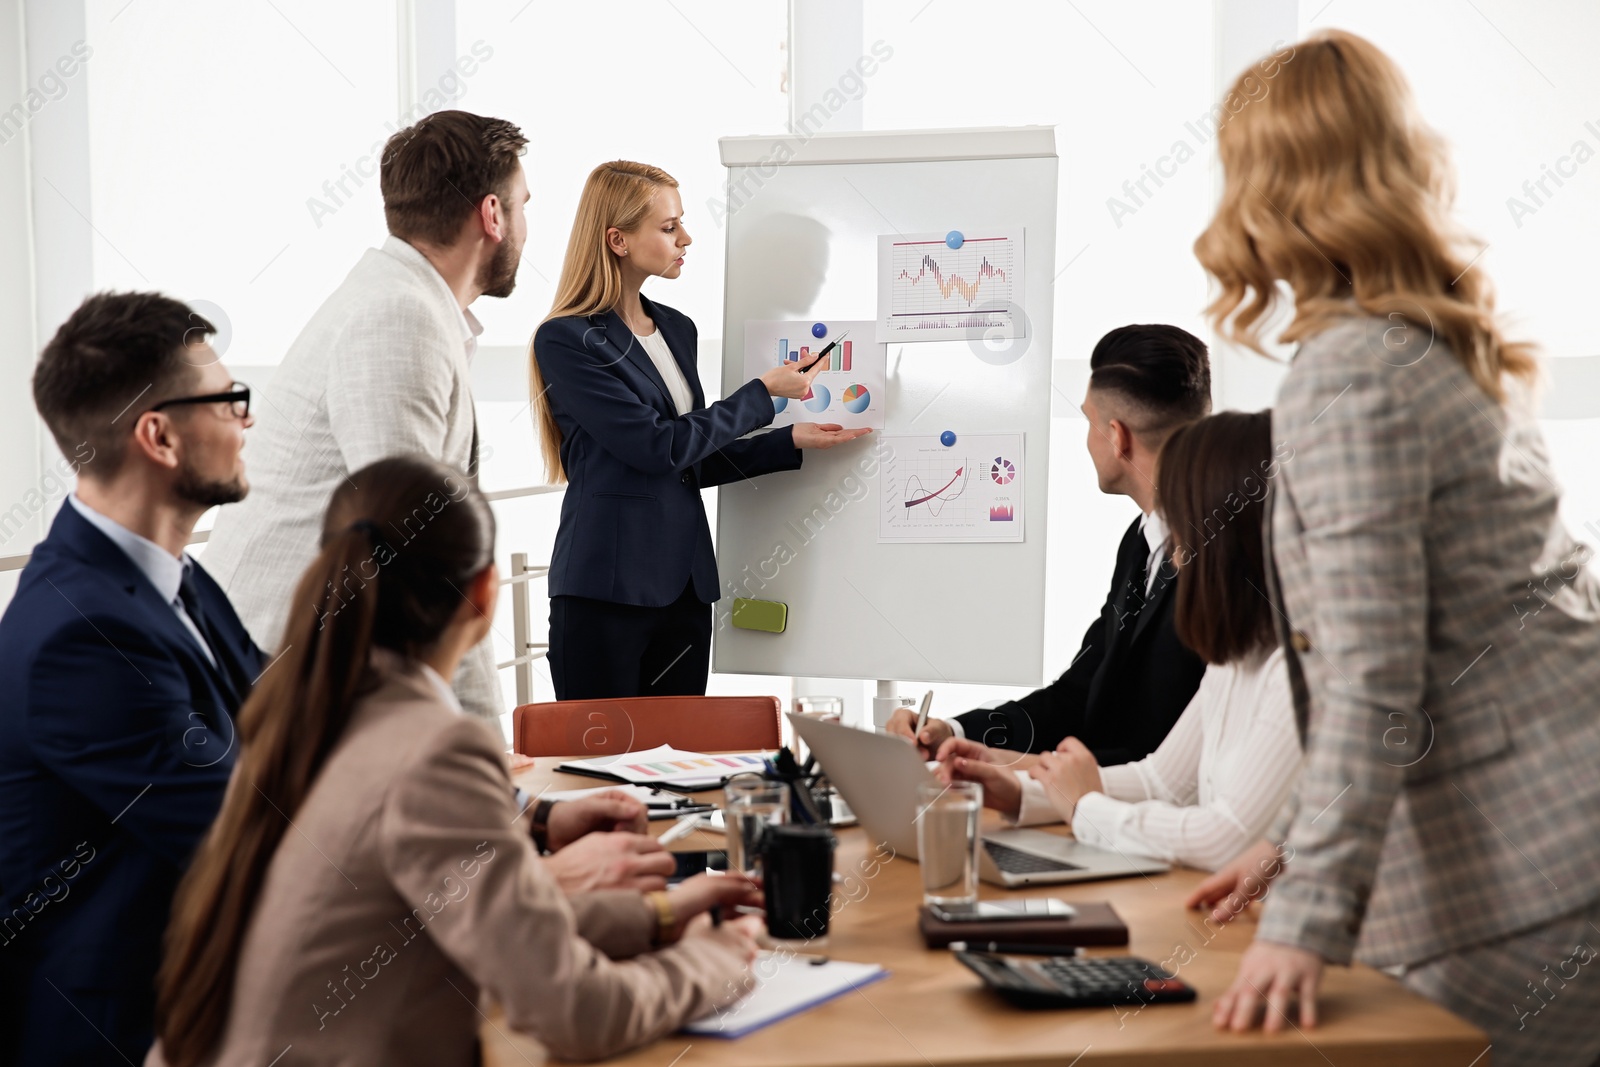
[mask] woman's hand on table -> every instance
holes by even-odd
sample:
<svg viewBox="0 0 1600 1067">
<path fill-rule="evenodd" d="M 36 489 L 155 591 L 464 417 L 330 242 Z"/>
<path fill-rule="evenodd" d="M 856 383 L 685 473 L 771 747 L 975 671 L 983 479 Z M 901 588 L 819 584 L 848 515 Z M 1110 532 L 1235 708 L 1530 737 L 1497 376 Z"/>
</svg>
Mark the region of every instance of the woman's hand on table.
<svg viewBox="0 0 1600 1067">
<path fill-rule="evenodd" d="M 695 938 L 708 939 L 720 944 L 740 957 L 746 965 L 754 961 L 760 950 L 759 939 L 763 931 L 763 920 L 755 916 L 747 916 L 724 922 L 720 925 L 713 925 L 708 916 L 701 915 L 690 921 L 684 928 L 680 941 Z"/>
<path fill-rule="evenodd" d="M 1313 1028 L 1317 1021 L 1316 1003 L 1324 966 L 1323 958 L 1308 950 L 1284 944 L 1257 940 L 1243 953 L 1234 983 L 1218 998 L 1213 1010 L 1213 1023 L 1219 1029 L 1230 1029 L 1237 1032 L 1252 1030 L 1260 1019 L 1264 1032 L 1274 1033 L 1293 1023 L 1288 1013 L 1292 1002 L 1299 1001 L 1299 1028 Z"/>
<path fill-rule="evenodd" d="M 1036 764 L 1028 773 L 1044 786 L 1047 797 L 1066 823 L 1071 824 L 1077 803 L 1085 794 L 1104 791 L 1098 763 L 1092 753 L 1076 737 L 1068 737 L 1062 741 L 1055 751 L 1041 754 Z"/>
<path fill-rule="evenodd" d="M 1249 848 L 1205 880 L 1186 898 L 1185 905 L 1189 909 L 1210 908 L 1212 921 L 1225 924 L 1246 911 L 1250 905 L 1265 895 L 1272 880 L 1283 870 L 1285 859 L 1279 848 L 1264 838 Z"/>
<path fill-rule="evenodd" d="M 741 906 L 758 908 L 764 906 L 764 897 L 759 883 L 743 873 L 731 872 L 724 874 L 701 874 L 690 877 L 667 891 L 678 927 L 683 930 L 694 917 L 710 912 L 713 907 L 720 907 L 729 918 L 733 918 L 732 909 Z"/>
</svg>

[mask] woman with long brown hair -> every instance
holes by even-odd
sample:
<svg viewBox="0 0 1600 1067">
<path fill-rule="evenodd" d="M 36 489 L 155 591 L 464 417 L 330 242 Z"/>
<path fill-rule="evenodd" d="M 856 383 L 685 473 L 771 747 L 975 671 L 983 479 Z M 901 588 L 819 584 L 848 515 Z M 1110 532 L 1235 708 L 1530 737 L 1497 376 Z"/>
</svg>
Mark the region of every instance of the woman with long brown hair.
<svg viewBox="0 0 1600 1067">
<path fill-rule="evenodd" d="M 641 295 L 647 278 L 679 278 L 689 244 L 676 180 L 658 167 L 616 160 L 592 171 L 580 199 L 553 308 L 536 333 L 530 354 L 531 387 L 548 479 L 568 482 L 548 576 L 551 610 L 549 660 L 557 699 L 704 694 L 709 663 L 712 604 L 722 595 L 701 489 L 800 466 L 802 449 L 828 448 L 866 434 L 834 424 L 799 424 L 740 440 L 774 420 L 773 398 L 802 398 L 823 366 L 817 362 L 805 373 L 792 364 L 776 367 L 708 406 L 697 373 L 698 333 L 690 317 Z"/>
<path fill-rule="evenodd" d="M 1600 1053 L 1600 980 L 1576 979 L 1600 922 L 1600 585 L 1559 518 L 1560 497 L 1534 416 L 1532 348 L 1503 335 L 1478 248 L 1451 221 L 1452 174 L 1438 137 L 1421 121 L 1402 73 L 1377 47 L 1346 32 L 1325 32 L 1297 45 L 1263 92 L 1247 72 L 1233 91 L 1248 102 L 1218 133 L 1225 183 L 1216 214 L 1195 251 L 1220 288 L 1208 312 L 1222 334 L 1259 351 L 1269 322 L 1286 323 L 1278 338 L 1300 343 L 1273 409 L 1274 437 L 1294 455 L 1282 468 L 1271 518 L 1276 608 L 1307 755 L 1295 792 L 1266 839 L 1197 891 L 1191 901 L 1230 915 L 1272 879 L 1255 940 L 1214 1012 L 1218 1026 L 1282 1028 L 1297 997 L 1301 1025 L 1312 1025 L 1323 966 L 1358 960 L 1394 970 L 1405 984 L 1489 1031 L 1495 1064 L 1590 1065 Z"/>
<path fill-rule="evenodd" d="M 533 1035 L 563 1058 L 600 1058 L 653 1039 L 742 993 L 755 947 L 752 919 L 712 927 L 700 913 L 754 896 L 749 885 L 703 875 L 653 899 L 621 890 L 566 897 L 536 853 L 516 805 L 498 737 L 483 721 L 461 714 L 448 682 L 462 658 L 487 632 L 497 593 L 493 518 L 484 497 L 454 469 L 424 457 L 397 457 L 371 464 L 339 485 L 326 513 L 319 556 L 298 583 L 282 650 L 239 712 L 239 757 L 222 810 L 176 894 L 159 981 L 155 1046 L 148 1063 L 171 1066 L 268 1064 L 292 1044 L 295 1064 L 445 1065 L 475 1062 L 480 990 L 499 1001 L 511 1026 Z"/>
<path fill-rule="evenodd" d="M 952 737 L 939 750 L 941 778 L 972 780 L 984 785 L 984 803 L 1022 825 L 1064 821 L 1087 843 L 1214 871 L 1260 838 L 1288 795 L 1300 758 L 1284 657 L 1273 631 L 1270 605 L 1257 591 L 1266 585 L 1262 515 L 1282 458 L 1273 453 L 1269 412 L 1219 412 L 1175 430 L 1162 447 L 1156 473 L 1156 507 L 1165 522 L 1176 581 L 1174 620 L 1178 638 L 1208 664 L 1197 690 L 1160 746 L 1144 759 L 1101 767 L 1089 747 L 1070 736 L 1023 771 L 1019 754 Z"/>
</svg>

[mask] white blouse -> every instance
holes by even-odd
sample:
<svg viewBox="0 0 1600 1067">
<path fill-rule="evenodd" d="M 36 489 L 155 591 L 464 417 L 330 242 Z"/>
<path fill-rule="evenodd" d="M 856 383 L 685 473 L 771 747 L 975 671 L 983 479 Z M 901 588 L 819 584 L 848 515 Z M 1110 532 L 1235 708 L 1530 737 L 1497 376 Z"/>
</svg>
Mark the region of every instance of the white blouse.
<svg viewBox="0 0 1600 1067">
<path fill-rule="evenodd" d="M 1144 760 L 1101 769 L 1104 792 L 1092 792 L 1078 800 L 1072 821 L 1073 835 L 1088 844 L 1156 857 L 1166 861 L 1215 870 L 1263 836 L 1289 794 L 1302 759 L 1284 656 L 1280 648 L 1233 663 L 1208 667 L 1193 698 L 1161 745 Z M 1042 784 L 1019 772 L 1023 790 L 1018 825 L 1061 821 Z"/>
<path fill-rule="evenodd" d="M 659 328 L 648 336 L 635 335 L 663 379 L 678 415 L 682 416 L 694 408 L 692 392 L 680 367 L 674 358 Z"/>
</svg>

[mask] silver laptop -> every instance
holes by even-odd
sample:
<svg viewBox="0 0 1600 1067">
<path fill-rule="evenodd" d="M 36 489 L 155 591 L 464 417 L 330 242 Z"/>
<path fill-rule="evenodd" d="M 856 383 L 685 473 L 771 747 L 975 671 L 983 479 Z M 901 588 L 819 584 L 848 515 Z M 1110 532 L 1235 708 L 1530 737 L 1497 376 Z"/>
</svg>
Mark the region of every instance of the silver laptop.
<svg viewBox="0 0 1600 1067">
<path fill-rule="evenodd" d="M 913 745 L 901 738 L 789 714 L 790 721 L 871 837 L 887 842 L 898 855 L 917 858 L 917 786 L 937 780 Z M 985 832 L 979 859 L 982 880 L 1007 887 L 1065 883 L 1165 872 L 1169 866 L 1155 859 L 1090 846 L 1056 834 L 1026 829 Z"/>
</svg>

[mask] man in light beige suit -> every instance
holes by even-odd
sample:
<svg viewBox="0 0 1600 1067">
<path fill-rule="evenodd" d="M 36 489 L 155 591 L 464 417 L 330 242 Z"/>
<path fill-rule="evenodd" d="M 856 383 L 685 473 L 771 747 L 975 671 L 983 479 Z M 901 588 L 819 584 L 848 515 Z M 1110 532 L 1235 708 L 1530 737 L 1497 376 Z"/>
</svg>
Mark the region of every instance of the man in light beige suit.
<svg viewBox="0 0 1600 1067">
<path fill-rule="evenodd" d="M 278 651 L 294 584 L 316 553 L 317 535 L 330 493 L 355 470 L 388 456 L 419 452 L 476 475 L 478 438 L 468 369 L 482 328 L 468 307 L 481 295 L 504 297 L 511 294 L 526 232 L 524 206 L 529 196 L 520 158 L 527 140 L 511 122 L 444 110 L 392 136 L 381 161 L 381 185 L 390 235 L 381 248 L 368 250 L 340 286 L 315 313 L 288 352 L 269 387 L 259 392 L 258 427 L 248 452 L 254 488 L 246 505 L 219 516 L 205 554 L 205 565 L 225 590 L 257 642 L 271 653 Z M 497 723 L 505 708 L 488 639 L 470 655 L 455 685 L 468 712 Z M 404 542 L 405 529 L 389 533 Z"/>
</svg>

